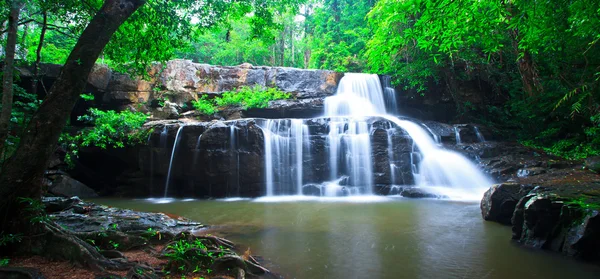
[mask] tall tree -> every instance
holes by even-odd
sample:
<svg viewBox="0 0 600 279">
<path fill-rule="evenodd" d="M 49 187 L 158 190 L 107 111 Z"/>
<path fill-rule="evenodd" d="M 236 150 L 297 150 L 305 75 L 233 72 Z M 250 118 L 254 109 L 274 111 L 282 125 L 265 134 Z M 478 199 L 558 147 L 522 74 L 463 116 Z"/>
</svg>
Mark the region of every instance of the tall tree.
<svg viewBox="0 0 600 279">
<path fill-rule="evenodd" d="M 29 218 L 31 213 L 27 209 L 28 203 L 39 202 L 42 194 L 41 181 L 49 159 L 55 150 L 58 139 L 76 102 L 84 88 L 90 71 L 103 51 L 114 62 L 128 62 L 132 57 L 137 69 L 146 69 L 147 62 L 171 58 L 175 45 L 182 42 L 178 36 L 194 29 L 200 30 L 221 22 L 230 14 L 240 17 L 252 12 L 261 16 L 260 20 L 254 20 L 252 27 L 256 33 L 264 32 L 266 26 L 272 24 L 272 12 L 276 9 L 294 4 L 295 0 L 238 1 L 234 4 L 227 0 L 214 0 L 199 2 L 192 0 L 179 1 L 159 0 L 105 0 L 95 13 L 83 30 L 67 59 L 60 74 L 41 105 L 25 128 L 16 151 L 8 160 L 0 175 L 0 194 L 3 198 L 0 202 L 0 234 L 25 234 L 25 243 L 21 243 L 17 248 L 32 253 L 41 253 L 75 260 L 87 265 L 101 267 L 115 267 L 115 263 L 105 259 L 83 241 L 66 232 L 51 222 L 34 223 Z M 69 13 L 68 18 L 71 22 L 83 22 L 86 14 Z M 8 252 L 4 248 L 1 253 Z M 61 4 L 66 1 L 56 1 Z M 120 46 L 121 52 L 116 52 Z"/>
<path fill-rule="evenodd" d="M 0 114 L 0 152 L 4 151 L 4 145 L 8 136 L 12 111 L 13 95 L 13 81 L 14 63 L 19 19 L 20 11 L 23 5 L 23 3 L 19 0 L 13 0 L 11 1 L 7 1 L 9 6 L 7 40 L 5 52 L 2 99 L 2 110 Z"/>
<path fill-rule="evenodd" d="M 55 253 L 59 256 L 68 257 L 72 260 L 79 260 L 91 266 L 101 265 L 98 254 L 81 241 L 74 237 L 69 237 L 58 228 L 49 224 L 38 225 L 29 221 L 25 205 L 18 198 L 39 200 L 41 193 L 41 179 L 50 157 L 72 109 L 86 83 L 87 77 L 103 49 L 119 26 L 146 2 L 142 0 L 107 0 L 84 30 L 68 58 L 60 74 L 42 105 L 30 121 L 23 135 L 19 147 L 3 169 L 0 178 L 0 196 L 4 197 L 0 203 L 0 231 L 7 233 L 20 233 L 30 236 L 40 233 L 46 237 L 31 238 L 19 248 L 31 251 L 50 253 Z"/>
</svg>

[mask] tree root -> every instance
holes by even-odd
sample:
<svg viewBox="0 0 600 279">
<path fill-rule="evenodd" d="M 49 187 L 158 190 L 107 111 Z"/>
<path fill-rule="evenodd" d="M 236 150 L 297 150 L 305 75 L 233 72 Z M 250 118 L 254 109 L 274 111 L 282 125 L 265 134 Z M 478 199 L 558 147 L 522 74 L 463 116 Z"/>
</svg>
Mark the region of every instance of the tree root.
<svg viewBox="0 0 600 279">
<path fill-rule="evenodd" d="M 45 246 L 43 250 L 45 256 L 56 259 L 65 259 L 96 271 L 113 270 L 128 270 L 136 264 L 121 261 L 117 261 L 108 259 L 99 253 L 95 248 L 78 237 L 76 233 L 66 231 L 60 227 L 53 223 L 46 223 L 44 227 L 46 240 Z"/>
</svg>

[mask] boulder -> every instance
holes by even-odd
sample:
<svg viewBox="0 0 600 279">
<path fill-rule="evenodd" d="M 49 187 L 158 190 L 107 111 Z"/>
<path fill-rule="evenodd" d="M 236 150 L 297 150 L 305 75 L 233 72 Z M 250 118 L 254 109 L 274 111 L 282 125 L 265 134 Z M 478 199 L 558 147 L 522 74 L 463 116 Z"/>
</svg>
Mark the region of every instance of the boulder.
<svg viewBox="0 0 600 279">
<path fill-rule="evenodd" d="M 96 192 L 92 189 L 88 187 L 84 184 L 68 176 L 64 175 L 55 176 L 49 189 L 49 192 L 56 195 L 67 197 L 77 196 L 83 198 L 90 198 L 98 196 Z"/>
<path fill-rule="evenodd" d="M 162 213 L 137 212 L 132 210 L 115 208 L 99 205 L 78 200 L 72 207 L 50 215 L 56 223 L 69 229 L 75 232 L 89 232 L 104 231 L 108 229 L 112 229 L 126 233 L 139 233 L 151 231 L 159 232 L 162 234 L 168 234 L 175 235 L 184 231 L 191 231 L 200 229 L 204 227 L 202 224 L 182 218 L 172 218 Z M 42 200 L 46 206 L 50 202 L 57 202 L 46 198 Z M 67 198 L 62 198 L 64 203 L 68 202 Z"/>
<path fill-rule="evenodd" d="M 515 183 L 503 183 L 494 185 L 486 191 L 481 201 L 480 206 L 483 218 L 488 221 L 493 221 L 501 223 L 501 224 L 510 225 L 512 216 L 518 201 L 532 189 L 532 187 L 528 187 Z"/>
<path fill-rule="evenodd" d="M 586 158 L 585 163 L 585 167 L 590 170 L 596 173 L 600 173 L 600 156 L 593 156 L 595 157 L 590 157 Z"/>
<path fill-rule="evenodd" d="M 575 203 L 569 202 L 570 198 L 564 198 L 552 193 L 536 193 L 525 196 L 518 202 L 512 218 L 513 226 L 513 238 L 526 247 L 549 250 L 562 253 L 566 255 L 589 261 L 600 261 L 600 215 L 597 209 Z"/>
</svg>

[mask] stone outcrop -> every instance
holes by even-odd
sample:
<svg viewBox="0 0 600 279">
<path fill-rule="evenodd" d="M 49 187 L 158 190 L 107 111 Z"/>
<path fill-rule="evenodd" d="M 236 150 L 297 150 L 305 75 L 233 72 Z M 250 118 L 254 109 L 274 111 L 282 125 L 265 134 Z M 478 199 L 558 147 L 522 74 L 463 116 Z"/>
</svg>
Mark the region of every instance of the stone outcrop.
<svg viewBox="0 0 600 279">
<path fill-rule="evenodd" d="M 525 196 L 519 202 L 513 216 L 513 238 L 528 247 L 549 250 L 590 261 L 600 261 L 600 223 L 599 208 L 593 208 L 572 202 L 569 198 L 561 197 L 551 193 L 539 193 Z"/>
<path fill-rule="evenodd" d="M 234 91 L 243 86 L 275 87 L 281 90 L 292 94 L 293 99 L 273 102 L 265 109 L 254 109 L 243 117 L 270 117 L 274 115 L 281 117 L 309 117 L 321 112 L 323 98 L 335 94 L 337 85 L 343 74 L 338 72 L 323 70 L 310 70 L 282 67 L 253 66 L 249 64 L 233 67 L 194 63 L 188 60 L 171 60 L 164 65 L 156 64 L 149 68 L 148 77 L 141 78 L 115 72 L 103 65 L 96 65 L 88 78 L 86 92 L 91 93 L 95 96 L 94 106 L 106 109 L 122 110 L 127 109 L 136 111 L 151 112 L 155 119 L 175 119 L 181 113 L 192 110 L 191 101 L 199 98 L 204 95 L 216 96 L 228 91 Z M 60 73 L 61 65 L 43 64 L 40 71 L 47 89 Z M 25 85 L 32 77 L 32 69 L 24 67 L 19 69 Z M 74 112 L 80 115 L 84 113 L 90 105 L 80 101 Z M 216 115 L 217 119 L 221 117 L 234 119 L 242 117 L 241 113 L 236 114 L 230 113 L 226 115 Z M 165 109 L 161 104 L 167 101 L 174 103 Z M 174 106 L 178 108 L 176 114 L 173 110 Z M 38 92 L 43 96 L 45 92 Z"/>
<path fill-rule="evenodd" d="M 50 178 L 52 180 L 48 190 L 50 193 L 61 196 L 66 197 L 76 196 L 84 198 L 91 198 L 99 196 L 95 191 L 84 184 L 66 175 L 59 174 L 57 175 L 51 175 Z"/>
<path fill-rule="evenodd" d="M 503 183 L 494 185 L 485 193 L 481 203 L 481 209 L 483 218 L 488 221 L 495 221 L 503 224 L 510 225 L 512 216 L 517 204 L 521 198 L 527 194 L 532 188 L 515 183 Z"/>
<path fill-rule="evenodd" d="M 65 198 L 45 197 L 42 201 L 49 208 L 56 208 L 49 214 L 56 223 L 69 229 L 75 232 L 94 232 L 105 231 L 111 229 L 126 233 L 143 233 L 149 230 L 158 231 L 166 235 L 175 235 L 181 232 L 201 229 L 205 225 L 181 218 L 172 218 L 162 213 L 137 212 L 132 210 L 115 208 L 82 201 L 75 197 L 67 199 Z M 57 203 L 63 205 L 62 207 L 56 207 Z"/>
<path fill-rule="evenodd" d="M 122 195 L 133 196 L 159 196 L 164 195 L 166 179 L 169 174 L 169 164 L 171 164 L 168 196 L 220 197 L 237 196 L 253 197 L 265 195 L 265 162 L 264 135 L 261 127 L 266 120 L 258 118 L 249 118 L 244 120 L 201 122 L 167 121 L 150 122 L 146 125 L 154 130 L 149 139 L 149 144 L 138 151 L 140 173 L 136 177 L 149 177 L 136 186 L 128 185 L 125 189 L 129 192 L 119 191 Z M 318 118 L 304 121 L 310 132 L 308 140 L 311 149 L 303 164 L 311 167 L 304 170 L 303 180 L 306 184 L 323 182 L 329 179 L 330 171 L 326 137 L 329 128 L 326 120 Z M 379 193 L 385 193 L 391 182 L 387 135 L 387 121 L 374 117 L 368 122 L 373 126 L 372 147 L 374 182 Z M 401 130 L 392 136 L 394 147 L 396 171 L 396 180 L 408 185 L 414 184 L 411 170 L 410 154 L 412 151 L 412 140 Z"/>
<path fill-rule="evenodd" d="M 589 261 L 600 262 L 600 200 L 597 195 L 600 191 L 600 183 L 597 174 L 584 170 L 580 166 L 576 169 L 567 167 L 559 168 L 555 166 L 547 168 L 548 172 L 526 177 L 516 178 L 515 182 L 495 185 L 488 190 L 481 201 L 482 216 L 489 221 L 493 221 L 512 226 L 513 233 L 512 238 L 522 245 L 530 248 L 548 250 Z"/>
</svg>

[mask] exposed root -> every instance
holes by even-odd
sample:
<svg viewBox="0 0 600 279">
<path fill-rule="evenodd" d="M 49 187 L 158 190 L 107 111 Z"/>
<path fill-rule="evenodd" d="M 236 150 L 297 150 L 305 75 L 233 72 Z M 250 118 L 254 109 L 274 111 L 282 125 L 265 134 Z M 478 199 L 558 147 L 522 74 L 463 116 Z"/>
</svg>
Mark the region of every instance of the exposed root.
<svg viewBox="0 0 600 279">
<path fill-rule="evenodd" d="M 51 223 L 47 223 L 44 227 L 46 240 L 44 252 L 47 257 L 51 258 L 68 260 L 86 267 L 97 271 L 110 270 L 127 270 L 134 266 L 135 264 L 122 261 L 112 260 L 108 259 L 102 255 L 93 247 L 80 238 L 74 233 L 66 231 L 55 224 Z"/>
</svg>

